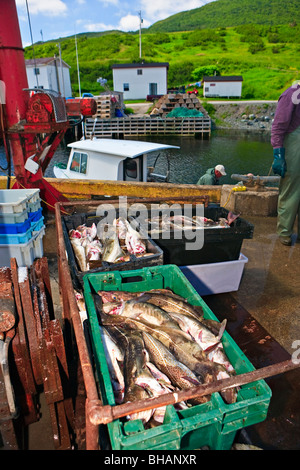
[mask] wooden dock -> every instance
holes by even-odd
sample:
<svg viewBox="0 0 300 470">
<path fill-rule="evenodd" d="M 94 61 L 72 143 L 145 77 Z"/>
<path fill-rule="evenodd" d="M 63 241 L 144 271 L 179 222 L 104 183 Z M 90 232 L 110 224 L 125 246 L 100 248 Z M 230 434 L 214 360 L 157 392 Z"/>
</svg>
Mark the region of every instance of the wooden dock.
<svg viewBox="0 0 300 470">
<path fill-rule="evenodd" d="M 151 117 L 146 116 L 144 117 L 130 117 L 106 119 L 87 119 L 85 127 L 86 137 L 90 137 L 94 130 L 94 136 L 98 138 L 109 137 L 116 137 L 120 138 L 129 136 L 150 135 L 176 135 L 189 136 L 193 135 L 198 137 L 207 138 L 211 135 L 211 120 L 209 116 L 199 117 L 175 117 L 171 118 Z"/>
</svg>

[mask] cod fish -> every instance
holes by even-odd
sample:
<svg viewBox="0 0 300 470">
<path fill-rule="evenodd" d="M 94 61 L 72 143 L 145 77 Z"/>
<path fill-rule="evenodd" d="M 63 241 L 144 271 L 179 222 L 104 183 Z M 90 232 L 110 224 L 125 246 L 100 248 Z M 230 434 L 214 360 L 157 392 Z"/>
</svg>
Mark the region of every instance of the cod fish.
<svg viewBox="0 0 300 470">
<path fill-rule="evenodd" d="M 123 365 L 125 389 L 123 403 L 132 402 L 145 399 L 152 396 L 148 388 L 141 387 L 137 382 L 140 377 L 148 373 L 150 375 L 146 366 L 146 363 L 148 359 L 144 344 L 143 338 L 139 332 L 134 332 L 122 329 L 118 327 L 111 327 L 107 329 L 111 335 L 118 344 L 120 344 L 124 352 L 124 361 Z M 131 414 L 127 419 L 141 419 L 145 424 L 149 421 L 152 415 L 152 410 L 147 410 L 140 412 Z"/>
<path fill-rule="evenodd" d="M 117 228 L 118 238 L 125 240 L 125 244 L 127 249 L 130 254 L 138 254 L 146 252 L 146 246 L 140 235 L 131 225 L 126 219 L 121 217 L 122 218 L 115 219 L 113 223 L 116 228 Z"/>
<path fill-rule="evenodd" d="M 208 360 L 205 353 L 197 343 L 191 339 L 191 337 L 179 328 L 170 328 L 163 326 L 156 327 L 156 326 L 143 321 L 119 315 L 107 315 L 103 311 L 101 316 L 104 326 L 117 324 L 121 328 L 129 328 L 135 331 L 137 330 L 148 333 L 163 344 L 178 361 L 183 363 L 187 367 L 197 376 L 201 383 L 212 381 L 215 375 L 214 364 Z"/>
<path fill-rule="evenodd" d="M 177 323 L 173 320 L 169 314 L 162 309 L 152 304 L 145 302 L 139 301 L 141 300 L 135 298 L 130 300 L 117 302 L 107 302 L 103 304 L 103 309 L 104 313 L 112 315 L 119 315 L 128 318 L 137 319 L 145 321 L 150 324 L 156 325 L 158 326 L 162 325 L 166 325 L 171 327 L 178 328 Z"/>
<path fill-rule="evenodd" d="M 105 303 L 119 302 L 123 301 L 130 300 L 137 297 L 139 293 L 134 293 L 123 291 L 97 291 L 98 295 L 102 298 L 102 302 Z"/>
<path fill-rule="evenodd" d="M 123 250 L 121 249 L 117 235 L 115 231 L 111 231 L 111 232 L 105 240 L 104 242 L 103 251 L 103 255 L 102 257 L 103 261 L 114 263 L 122 258 L 124 258 L 125 254 Z"/>
<path fill-rule="evenodd" d="M 204 228 L 203 227 L 215 226 L 219 224 L 213 220 L 206 217 L 198 216 L 193 216 L 193 220 L 196 226 Z"/>
<path fill-rule="evenodd" d="M 160 293 L 158 292 L 151 291 L 147 292 L 147 302 L 151 303 L 160 307 L 164 310 L 168 312 L 174 312 L 181 313 L 192 316 L 197 319 L 204 314 L 201 306 L 195 306 L 190 304 L 186 301 L 184 299 L 180 300 L 178 296 L 174 296 L 164 292 Z"/>
<path fill-rule="evenodd" d="M 227 321 L 225 319 L 220 325 L 218 336 L 211 332 L 211 330 L 206 327 L 204 323 L 194 318 L 187 315 L 171 312 L 170 315 L 179 325 L 181 329 L 190 335 L 201 347 L 205 351 L 215 345 L 219 343 L 224 333 Z"/>
<path fill-rule="evenodd" d="M 168 325 L 177 328 L 177 324 L 172 319 L 170 315 L 162 309 L 150 303 L 144 302 L 141 300 L 145 297 L 139 297 L 141 298 L 129 300 L 124 302 L 122 307 L 120 311 L 120 314 L 126 317 L 134 318 L 146 321 L 148 323 L 160 326 L 163 325 Z"/>
<path fill-rule="evenodd" d="M 82 244 L 80 238 L 75 237 L 70 239 L 73 250 L 80 269 L 80 270 L 84 272 L 88 270 L 88 265 L 86 259 L 86 255 L 85 248 Z"/>
<path fill-rule="evenodd" d="M 85 246 L 86 259 L 89 261 L 94 260 L 99 260 L 102 253 L 102 245 L 100 241 L 101 240 L 94 240 L 92 241 L 88 241 Z"/>
<path fill-rule="evenodd" d="M 215 348 L 211 348 L 213 349 L 208 353 L 208 358 L 212 361 L 219 364 L 223 365 L 227 371 L 231 373 L 235 373 L 235 370 L 229 360 L 224 350 L 222 343 L 218 343 Z"/>
<path fill-rule="evenodd" d="M 85 224 L 79 226 L 75 229 L 71 229 L 69 232 L 69 237 L 72 238 L 88 238 L 93 241 L 97 234 L 97 229 L 95 223 L 93 223 L 91 227 L 86 226 Z"/>
<path fill-rule="evenodd" d="M 173 385 L 178 387 L 180 390 L 190 388 L 201 383 L 192 371 L 182 363 L 176 360 L 175 358 L 162 343 L 151 336 L 150 334 L 143 332 L 144 341 L 151 360 L 161 371 L 169 377 Z M 202 397 L 191 400 L 195 404 L 203 403 Z"/>
<path fill-rule="evenodd" d="M 119 404 L 123 402 L 125 386 L 123 373 L 119 364 L 123 362 L 124 358 L 124 354 L 111 337 L 108 332 L 105 328 L 100 328 L 101 336 L 106 358 L 114 392 L 115 399 L 117 404 Z"/>
</svg>

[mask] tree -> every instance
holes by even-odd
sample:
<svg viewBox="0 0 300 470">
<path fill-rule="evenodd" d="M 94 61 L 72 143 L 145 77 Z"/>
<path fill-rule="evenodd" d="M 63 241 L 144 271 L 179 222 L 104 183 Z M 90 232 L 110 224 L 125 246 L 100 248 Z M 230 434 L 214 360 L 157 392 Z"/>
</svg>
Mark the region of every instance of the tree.
<svg viewBox="0 0 300 470">
<path fill-rule="evenodd" d="M 197 81 L 201 81 L 204 76 L 207 76 L 220 75 L 220 71 L 219 71 L 217 66 L 213 65 L 210 65 L 206 66 L 200 66 L 193 70 L 191 75 L 193 79 Z"/>
</svg>

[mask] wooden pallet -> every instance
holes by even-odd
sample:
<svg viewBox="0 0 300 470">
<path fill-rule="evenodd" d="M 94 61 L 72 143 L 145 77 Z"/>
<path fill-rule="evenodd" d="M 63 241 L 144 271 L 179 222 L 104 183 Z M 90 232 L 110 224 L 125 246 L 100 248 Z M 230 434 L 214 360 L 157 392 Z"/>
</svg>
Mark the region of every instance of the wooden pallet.
<svg viewBox="0 0 300 470">
<path fill-rule="evenodd" d="M 95 125 L 93 118 L 86 121 L 86 137 L 90 137 L 93 128 L 96 137 L 110 137 L 114 135 L 132 136 L 137 135 L 169 135 L 173 134 L 182 135 L 193 135 L 197 134 L 210 136 L 211 127 L 211 121 L 209 117 L 183 117 L 167 118 L 153 117 L 137 118 L 132 117 L 128 118 L 98 119 Z"/>
</svg>

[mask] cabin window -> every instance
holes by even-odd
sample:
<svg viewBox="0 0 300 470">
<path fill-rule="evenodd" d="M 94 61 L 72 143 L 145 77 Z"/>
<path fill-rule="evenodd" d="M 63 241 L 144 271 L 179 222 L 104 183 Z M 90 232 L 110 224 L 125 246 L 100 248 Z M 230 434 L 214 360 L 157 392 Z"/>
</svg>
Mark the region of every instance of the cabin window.
<svg viewBox="0 0 300 470">
<path fill-rule="evenodd" d="M 129 91 L 129 83 L 123 83 L 123 91 Z"/>
<path fill-rule="evenodd" d="M 143 70 L 141 69 L 137 69 L 137 75 L 142 75 L 143 74 Z"/>
<path fill-rule="evenodd" d="M 76 152 L 74 152 L 70 168 L 71 171 L 74 171 L 79 173 L 86 174 L 87 170 L 87 163 L 88 155 L 84 153 Z"/>
<path fill-rule="evenodd" d="M 125 175 L 130 178 L 136 179 L 138 174 L 138 169 L 137 162 L 134 160 L 127 160 L 124 162 L 125 170 Z"/>
<path fill-rule="evenodd" d="M 35 75 L 39 75 L 40 73 L 40 69 L 38 68 L 34 68 L 34 73 Z"/>
</svg>

